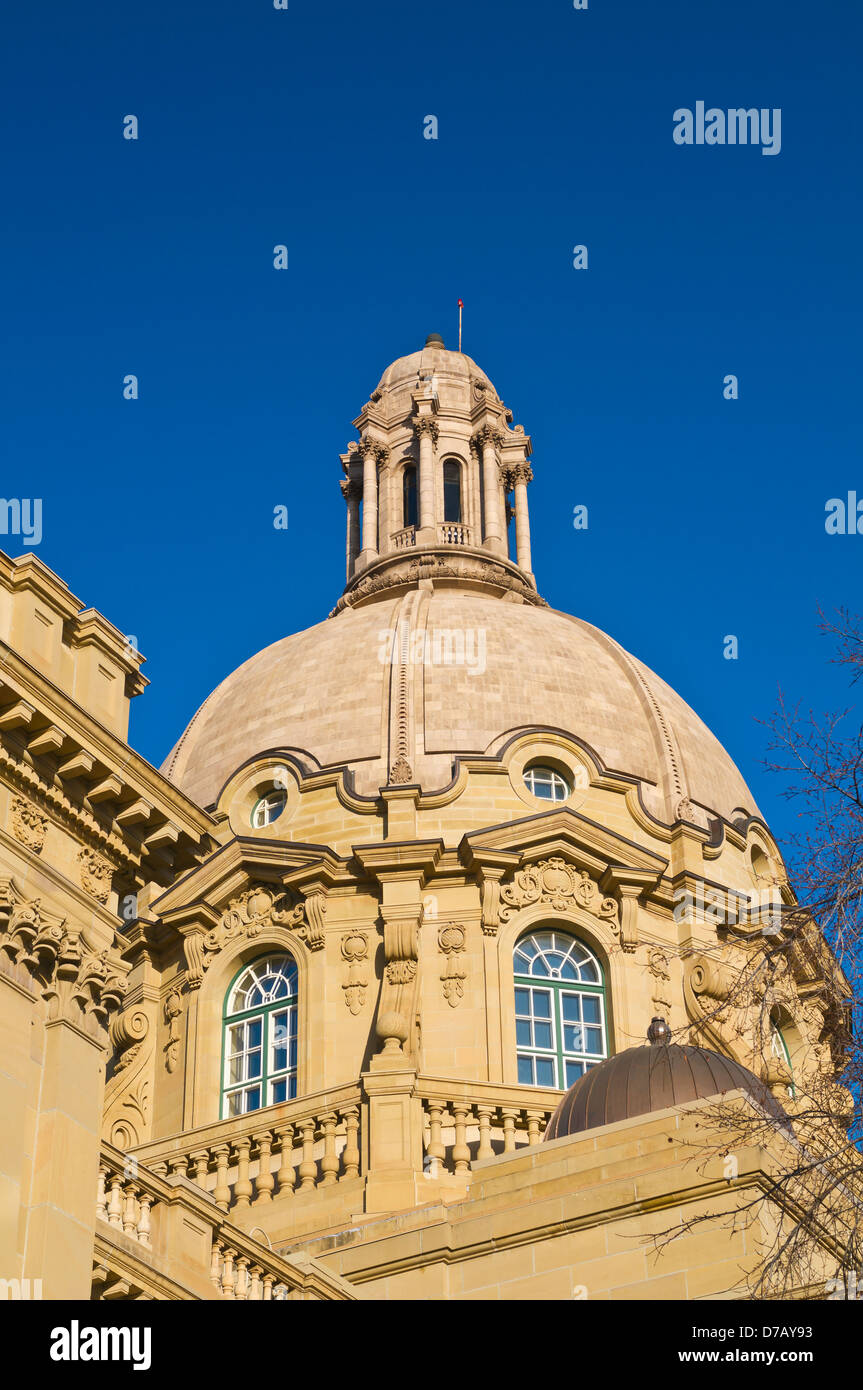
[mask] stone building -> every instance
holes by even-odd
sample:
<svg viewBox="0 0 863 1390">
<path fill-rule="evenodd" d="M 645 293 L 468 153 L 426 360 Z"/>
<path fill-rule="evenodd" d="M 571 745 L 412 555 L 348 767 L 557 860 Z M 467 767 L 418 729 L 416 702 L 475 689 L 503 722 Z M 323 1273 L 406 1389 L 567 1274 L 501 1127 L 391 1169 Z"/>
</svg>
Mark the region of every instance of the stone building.
<svg viewBox="0 0 863 1390">
<path fill-rule="evenodd" d="M 738 1297 L 757 1266 L 760 1221 L 697 1226 L 659 1251 L 650 1236 L 694 1213 L 709 1215 L 758 1191 L 784 1142 L 796 1079 L 827 1063 L 829 1030 L 818 951 L 798 951 L 761 986 L 757 1008 L 723 1010 L 736 972 L 765 931 L 752 902 L 793 903 L 781 857 L 740 773 L 717 740 L 674 690 L 604 633 L 545 604 L 533 574 L 528 506 L 532 444 L 483 371 L 432 334 L 422 349 L 392 363 L 353 424 L 358 435 L 341 457 L 347 520 L 345 590 L 327 619 L 264 650 L 228 677 L 201 706 L 159 772 L 127 745 L 129 701 L 144 690 L 140 653 L 33 555 L 0 559 L 0 1110 L 1 1276 L 40 1281 L 49 1298 L 265 1299 L 662 1298 Z M 719 1094 L 732 1106 L 778 1115 L 775 1138 L 737 1154 L 733 1178 L 704 1140 L 706 1113 Z M 706 892 L 724 911 L 700 911 Z"/>
</svg>

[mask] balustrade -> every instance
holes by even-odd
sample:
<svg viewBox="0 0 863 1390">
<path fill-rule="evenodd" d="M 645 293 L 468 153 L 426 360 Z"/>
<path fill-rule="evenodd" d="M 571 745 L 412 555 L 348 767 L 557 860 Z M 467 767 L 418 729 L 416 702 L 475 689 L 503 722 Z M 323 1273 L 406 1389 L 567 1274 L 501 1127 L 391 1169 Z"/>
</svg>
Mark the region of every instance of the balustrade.
<svg viewBox="0 0 863 1390">
<path fill-rule="evenodd" d="M 133 1159 L 122 1166 L 104 1159 L 99 1166 L 96 1211 L 98 1217 L 107 1222 L 125 1235 L 147 1248 L 151 1247 L 151 1213 L 154 1202 L 154 1194 L 138 1178 L 138 1166 Z"/>
<path fill-rule="evenodd" d="M 471 545 L 471 534 L 469 526 L 459 523 L 440 523 L 439 528 L 439 540 L 445 544 Z"/>
<path fill-rule="evenodd" d="M 265 1204 L 358 1177 L 360 1168 L 359 1130 L 360 1120 L 360 1095 L 357 1087 L 344 1089 L 262 1111 L 185 1134 L 182 1149 L 155 1144 L 141 1147 L 137 1152 L 154 1172 L 163 1176 L 181 1174 L 211 1194 L 222 1212 Z M 274 1117 L 270 1125 L 265 1122 L 269 1113 Z"/>
<path fill-rule="evenodd" d="M 408 527 L 394 533 L 392 539 L 394 548 L 398 550 L 416 547 L 416 535 L 414 527 Z"/>
<path fill-rule="evenodd" d="M 556 1104 L 540 1093 L 528 1104 L 495 1103 L 488 1095 L 489 1090 L 502 1088 L 465 1087 L 465 1094 L 448 1097 L 442 1088 L 426 1091 L 421 1100 L 424 1114 L 424 1170 L 429 1177 L 450 1174 L 460 1176 L 468 1174 L 473 1163 L 539 1143 Z M 486 1097 L 476 1098 L 468 1092 L 479 1094 L 485 1089 Z M 515 1088 L 510 1088 L 516 1100 Z"/>
</svg>

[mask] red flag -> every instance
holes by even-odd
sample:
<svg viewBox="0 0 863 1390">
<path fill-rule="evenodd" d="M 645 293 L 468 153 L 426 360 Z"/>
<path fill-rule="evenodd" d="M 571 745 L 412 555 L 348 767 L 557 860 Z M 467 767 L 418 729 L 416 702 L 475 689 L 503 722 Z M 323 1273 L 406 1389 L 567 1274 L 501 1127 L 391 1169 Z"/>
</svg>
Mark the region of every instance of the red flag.
<svg viewBox="0 0 863 1390">
<path fill-rule="evenodd" d="M 463 301 L 460 299 L 458 299 L 458 307 L 461 308 L 463 307 Z"/>
</svg>

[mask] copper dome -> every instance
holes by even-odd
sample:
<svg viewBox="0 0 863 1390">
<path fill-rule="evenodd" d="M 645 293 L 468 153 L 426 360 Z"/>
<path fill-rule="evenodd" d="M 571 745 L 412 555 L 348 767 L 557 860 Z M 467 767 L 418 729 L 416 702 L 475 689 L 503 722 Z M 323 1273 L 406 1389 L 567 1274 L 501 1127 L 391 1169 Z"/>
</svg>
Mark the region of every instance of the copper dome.
<svg viewBox="0 0 863 1390">
<path fill-rule="evenodd" d="M 711 1050 L 696 1046 L 669 1043 L 670 1030 L 663 1020 L 654 1019 L 649 1032 L 650 1043 L 630 1048 L 588 1070 L 566 1093 L 549 1121 L 543 1138 L 551 1140 L 699 1099 L 710 1099 L 731 1091 L 743 1090 L 776 1120 L 785 1126 L 791 1124 L 785 1112 L 762 1082 L 750 1071 L 738 1063 Z"/>
</svg>

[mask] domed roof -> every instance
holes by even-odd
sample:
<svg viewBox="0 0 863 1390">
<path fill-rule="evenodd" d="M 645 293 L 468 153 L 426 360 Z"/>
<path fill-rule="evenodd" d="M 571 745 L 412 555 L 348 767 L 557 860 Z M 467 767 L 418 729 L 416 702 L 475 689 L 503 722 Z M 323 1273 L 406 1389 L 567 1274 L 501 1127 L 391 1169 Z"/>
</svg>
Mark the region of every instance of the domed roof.
<svg viewBox="0 0 863 1390">
<path fill-rule="evenodd" d="M 388 366 L 381 378 L 374 394 L 395 392 L 406 386 L 413 387 L 420 377 L 434 377 L 440 383 L 451 383 L 455 385 L 474 380 L 486 383 L 495 399 L 500 399 L 487 375 L 470 356 L 464 353 L 447 349 L 440 334 L 429 334 L 423 348 L 397 359 Z"/>
<path fill-rule="evenodd" d="M 790 1123 L 785 1112 L 766 1087 L 751 1071 L 729 1058 L 702 1047 L 674 1044 L 667 1041 L 670 1031 L 664 1020 L 654 1019 L 649 1031 L 650 1043 L 630 1048 L 591 1068 L 568 1090 L 550 1119 L 544 1135 L 544 1140 L 551 1140 L 699 1099 L 710 1099 L 731 1091 L 743 1090 L 776 1120 L 787 1127 Z"/>
<path fill-rule="evenodd" d="M 692 818 L 686 799 L 731 821 L 741 812 L 758 815 L 751 793 L 726 750 L 684 701 L 666 683 L 597 628 L 559 611 L 511 602 L 469 589 L 435 587 L 432 592 L 387 593 L 273 644 L 240 666 L 207 698 L 164 764 L 163 771 L 202 806 L 214 805 L 226 781 L 251 757 L 274 750 L 293 749 L 312 768 L 346 765 L 360 794 L 373 795 L 389 780 L 391 708 L 397 697 L 389 656 L 391 633 L 408 621 L 413 632 L 466 634 L 465 660 L 421 662 L 409 667 L 412 780 L 429 790 L 450 784 L 455 757 L 497 753 L 517 730 L 539 726 L 557 729 L 589 746 L 607 768 L 641 779 L 644 803 L 659 819 Z"/>
</svg>

